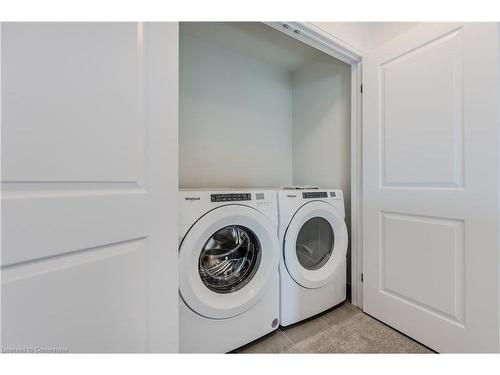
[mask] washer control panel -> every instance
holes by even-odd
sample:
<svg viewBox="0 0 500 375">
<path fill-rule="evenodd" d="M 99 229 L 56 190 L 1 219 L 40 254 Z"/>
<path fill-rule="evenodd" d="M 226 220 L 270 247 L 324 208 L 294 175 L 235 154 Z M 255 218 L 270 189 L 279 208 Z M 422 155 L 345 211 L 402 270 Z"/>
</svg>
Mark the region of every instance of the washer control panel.
<svg viewBox="0 0 500 375">
<path fill-rule="evenodd" d="M 210 194 L 211 202 L 222 202 L 243 201 L 250 201 L 251 199 L 251 193 L 224 193 L 220 194 Z"/>
</svg>

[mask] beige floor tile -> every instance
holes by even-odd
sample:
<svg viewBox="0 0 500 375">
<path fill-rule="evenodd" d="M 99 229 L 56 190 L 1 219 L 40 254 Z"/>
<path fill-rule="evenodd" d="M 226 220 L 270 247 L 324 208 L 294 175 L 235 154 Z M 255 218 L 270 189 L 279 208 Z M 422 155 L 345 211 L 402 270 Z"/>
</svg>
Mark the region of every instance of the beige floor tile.
<svg viewBox="0 0 500 375">
<path fill-rule="evenodd" d="M 345 348 L 345 338 L 341 337 L 332 333 L 332 329 L 328 327 L 328 329 L 308 339 L 303 341 L 296 346 L 299 353 L 312 353 L 310 354 L 319 353 L 349 353 L 349 348 Z"/>
<path fill-rule="evenodd" d="M 286 327 L 282 327 L 281 329 L 288 339 L 289 338 L 295 345 L 314 336 L 328 329 L 328 324 L 322 320 L 317 318 L 313 318 L 305 321 L 294 325 Z"/>
<path fill-rule="evenodd" d="M 363 352 L 370 353 L 431 353 L 432 351 L 406 336 L 367 315 L 363 313 L 358 316 L 354 317 L 348 326 L 343 328 L 350 330 L 357 339 L 365 343 Z M 356 343 L 354 343 L 354 350 L 356 347 Z"/>
<path fill-rule="evenodd" d="M 289 341 L 281 331 L 278 330 L 262 338 L 255 341 L 250 344 L 238 349 L 237 352 L 242 354 L 261 353 L 275 353 L 294 352 L 293 344 Z"/>
<path fill-rule="evenodd" d="M 349 303 L 344 304 L 316 317 L 289 327 L 281 328 L 283 332 L 278 331 L 242 348 L 242 352 L 249 353 L 433 353 L 431 350 L 364 313 L 358 308 Z"/>
<path fill-rule="evenodd" d="M 355 306 L 350 303 L 346 302 L 334 308 L 323 314 L 319 315 L 319 318 L 324 321 L 330 326 L 334 326 L 350 319 L 354 316 L 358 314 L 362 314 L 362 310 Z"/>
</svg>

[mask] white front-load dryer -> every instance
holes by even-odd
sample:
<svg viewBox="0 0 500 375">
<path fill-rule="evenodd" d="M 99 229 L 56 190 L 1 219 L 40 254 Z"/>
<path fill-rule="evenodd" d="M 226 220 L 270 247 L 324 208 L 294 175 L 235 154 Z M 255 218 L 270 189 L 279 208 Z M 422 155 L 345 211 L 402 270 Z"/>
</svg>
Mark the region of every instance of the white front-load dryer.
<svg viewBox="0 0 500 375">
<path fill-rule="evenodd" d="M 179 335 L 180 353 L 225 353 L 248 343 L 276 329 L 279 324 L 279 244 L 277 236 L 277 201 L 275 191 L 237 190 L 204 191 L 180 190 L 179 195 Z"/>
<path fill-rule="evenodd" d="M 344 301 L 346 297 L 346 260 L 348 237 L 345 221 L 345 212 L 342 190 L 321 189 L 299 190 L 284 189 L 277 192 L 278 198 L 279 237 L 281 246 L 280 257 L 280 325 L 286 326 L 300 321 L 322 312 Z"/>
</svg>

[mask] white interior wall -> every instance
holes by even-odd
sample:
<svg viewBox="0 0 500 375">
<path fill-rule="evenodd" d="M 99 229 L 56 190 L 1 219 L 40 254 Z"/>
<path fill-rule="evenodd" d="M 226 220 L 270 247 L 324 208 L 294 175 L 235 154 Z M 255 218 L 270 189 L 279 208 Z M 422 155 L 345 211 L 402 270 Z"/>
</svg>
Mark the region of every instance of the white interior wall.
<svg viewBox="0 0 500 375">
<path fill-rule="evenodd" d="M 181 28 L 180 62 L 179 184 L 181 188 L 254 187 L 268 187 L 288 185 L 292 182 L 291 128 L 292 102 L 291 80 L 290 73 L 286 70 L 254 59 L 215 44 L 200 40 L 182 32 Z"/>
<path fill-rule="evenodd" d="M 332 35 L 337 39 L 349 45 L 360 52 L 367 50 L 370 44 L 370 37 L 371 29 L 368 22 L 312 22 L 313 25 Z"/>
<path fill-rule="evenodd" d="M 370 22 L 369 26 L 371 30 L 371 37 L 369 42 L 370 44 L 369 46 L 371 50 L 380 46 L 384 43 L 393 39 L 410 29 L 418 25 L 420 22 Z"/>
<path fill-rule="evenodd" d="M 351 69 L 349 65 L 321 54 L 294 72 L 292 77 L 293 89 L 293 129 L 292 133 L 293 177 L 294 184 L 310 184 L 325 187 L 339 188 L 343 190 L 346 209 L 346 224 L 350 224 L 350 111 Z M 348 267 L 348 280 L 350 280 L 350 267 Z M 347 258 L 350 262 L 350 250 Z"/>
<path fill-rule="evenodd" d="M 302 66 L 290 72 L 291 66 L 264 61 L 255 50 L 244 55 L 241 48 L 233 48 L 245 34 L 228 40 L 229 25 L 217 26 L 211 24 L 206 26 L 211 33 L 203 35 L 204 26 L 192 25 L 181 27 L 180 114 L 179 184 L 181 188 L 244 187 L 276 187 L 293 184 L 316 184 L 322 186 L 343 188 L 349 204 L 349 178 L 350 66 L 316 51 L 302 59 Z M 317 157 L 329 159 L 329 163 L 317 163 Z M 222 42 L 217 44 L 219 32 Z M 233 33 L 245 31 L 236 28 Z M 252 34 L 260 29 L 254 27 Z"/>
<path fill-rule="evenodd" d="M 418 25 L 418 22 L 314 22 L 313 25 L 316 26 L 359 51 L 365 53 L 396 37 L 407 30 Z"/>
<path fill-rule="evenodd" d="M 294 184 L 313 184 L 328 187 L 335 187 L 344 188 L 347 197 L 350 183 L 350 66 L 325 55 L 320 55 L 293 73 L 293 130 L 292 134 L 293 180 Z"/>
</svg>

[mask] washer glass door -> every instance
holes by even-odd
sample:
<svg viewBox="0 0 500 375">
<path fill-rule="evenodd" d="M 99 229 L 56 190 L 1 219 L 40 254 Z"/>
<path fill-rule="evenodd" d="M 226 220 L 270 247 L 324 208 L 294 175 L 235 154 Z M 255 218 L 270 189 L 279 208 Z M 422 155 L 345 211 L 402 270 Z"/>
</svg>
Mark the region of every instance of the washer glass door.
<svg viewBox="0 0 500 375">
<path fill-rule="evenodd" d="M 237 291 L 247 284 L 253 277 L 259 266 L 261 258 L 261 246 L 256 234 L 247 227 L 236 225 L 230 225 L 222 228 L 213 234 L 203 246 L 199 259 L 199 270 L 200 276 L 204 284 L 211 290 L 218 293 L 227 293 Z"/>
<path fill-rule="evenodd" d="M 179 247 L 179 288 L 180 296 L 189 308 L 198 314 L 209 318 L 222 319 L 233 317 L 246 311 L 256 304 L 275 283 L 279 260 L 279 247 L 275 225 L 262 213 L 248 206 L 234 204 L 219 207 L 208 212 L 195 222 L 185 235 Z"/>
</svg>

